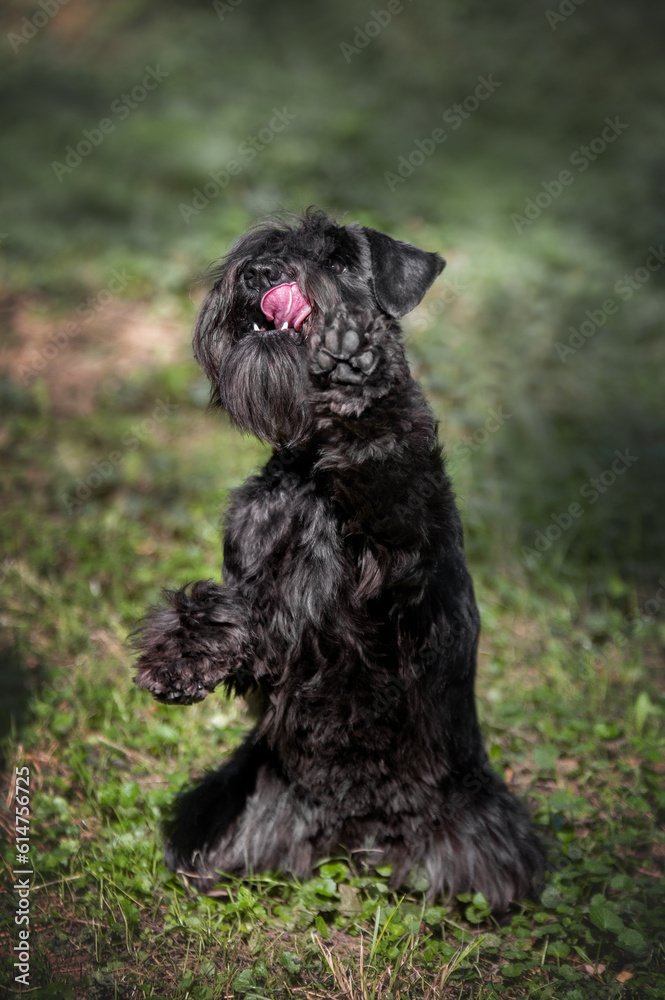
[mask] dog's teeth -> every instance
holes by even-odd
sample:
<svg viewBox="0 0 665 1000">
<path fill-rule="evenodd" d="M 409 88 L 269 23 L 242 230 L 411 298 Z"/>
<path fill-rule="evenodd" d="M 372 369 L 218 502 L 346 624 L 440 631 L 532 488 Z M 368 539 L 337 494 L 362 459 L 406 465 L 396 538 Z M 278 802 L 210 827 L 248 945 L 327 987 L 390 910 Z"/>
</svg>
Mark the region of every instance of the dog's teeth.
<svg viewBox="0 0 665 1000">
<path fill-rule="evenodd" d="M 260 329 L 257 323 L 255 321 L 253 325 L 253 330 L 255 331 L 259 331 Z"/>
<path fill-rule="evenodd" d="M 285 321 L 282 326 L 280 330 L 284 330 L 288 329 L 288 323 Z"/>
</svg>

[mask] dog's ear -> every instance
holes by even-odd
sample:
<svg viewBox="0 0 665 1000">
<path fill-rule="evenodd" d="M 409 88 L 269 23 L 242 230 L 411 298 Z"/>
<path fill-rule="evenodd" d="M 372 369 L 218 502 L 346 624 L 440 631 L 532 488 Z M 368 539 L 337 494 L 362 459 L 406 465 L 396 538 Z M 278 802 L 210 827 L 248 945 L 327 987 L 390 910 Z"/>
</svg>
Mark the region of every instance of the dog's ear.
<svg viewBox="0 0 665 1000">
<path fill-rule="evenodd" d="M 371 258 L 372 276 L 376 299 L 381 308 L 391 316 L 398 318 L 412 310 L 422 299 L 425 293 L 445 266 L 445 261 L 438 253 L 425 251 L 407 242 L 396 240 L 378 231 L 365 227 L 361 227 L 368 244 Z"/>
</svg>

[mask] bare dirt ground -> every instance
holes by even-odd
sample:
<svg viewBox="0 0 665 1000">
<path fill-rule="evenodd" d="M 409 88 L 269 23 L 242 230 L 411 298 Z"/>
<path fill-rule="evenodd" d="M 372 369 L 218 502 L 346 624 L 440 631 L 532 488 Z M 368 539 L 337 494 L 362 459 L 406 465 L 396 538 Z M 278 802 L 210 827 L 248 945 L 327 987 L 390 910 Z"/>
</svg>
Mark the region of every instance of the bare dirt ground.
<svg viewBox="0 0 665 1000">
<path fill-rule="evenodd" d="M 116 384 L 128 381 L 135 371 L 159 367 L 191 358 L 191 328 L 194 321 L 174 311 L 166 314 L 142 302 L 111 301 L 107 304 L 93 302 L 55 320 L 45 300 L 12 299 L 0 303 L 0 315 L 5 332 L 0 349 L 0 370 L 18 385 L 27 388 L 40 381 L 46 385 L 52 411 L 59 415 L 87 415 L 94 410 L 98 395 Z"/>
</svg>

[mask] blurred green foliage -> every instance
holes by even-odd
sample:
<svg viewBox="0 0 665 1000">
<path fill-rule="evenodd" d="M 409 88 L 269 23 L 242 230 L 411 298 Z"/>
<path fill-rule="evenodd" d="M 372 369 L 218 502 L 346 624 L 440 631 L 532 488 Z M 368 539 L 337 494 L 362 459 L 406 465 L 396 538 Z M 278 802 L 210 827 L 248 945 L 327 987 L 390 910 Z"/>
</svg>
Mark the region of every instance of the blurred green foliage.
<svg viewBox="0 0 665 1000">
<path fill-rule="evenodd" d="M 584 484 L 610 467 L 616 451 L 628 448 L 639 460 L 536 561 L 573 571 L 579 563 L 657 578 L 665 549 L 662 380 L 663 269 L 637 272 L 665 237 L 662 144 L 665 127 L 660 50 L 665 14 L 657 3 L 589 0 L 580 7 L 521 4 L 515 0 L 396 4 L 371 10 L 344 0 L 333 5 L 252 0 L 230 3 L 71 0 L 39 28 L 32 27 L 33 7 L 15 0 L 4 9 L 0 216 L 4 232 L 1 280 L 14 293 L 45 296 L 51 307 L 64 309 L 104 286 L 115 267 L 132 275 L 125 294 L 157 302 L 171 295 L 185 299 L 190 282 L 256 217 L 279 208 L 300 209 L 311 203 L 444 252 L 450 263 L 421 319 L 410 326 L 412 355 L 441 415 L 447 442 L 476 444 L 492 408 L 502 404 L 511 418 L 479 448 L 457 449 L 452 466 L 464 498 L 472 553 L 495 556 L 496 527 L 516 558 L 575 503 Z M 623 127 L 610 143 L 600 140 L 607 118 Z M 629 298 L 616 292 L 623 275 L 637 273 Z M 556 178 L 566 169 L 573 179 L 557 193 Z M 611 316 L 601 311 L 610 297 L 618 307 Z M 573 335 L 582 346 L 561 356 Z M 286 124 L 269 129 L 277 108 Z M 150 68 L 155 89 L 140 89 Z M 477 101 L 479 78 L 492 84 Z M 430 138 L 436 128 L 445 130 L 445 140 Z"/>
</svg>

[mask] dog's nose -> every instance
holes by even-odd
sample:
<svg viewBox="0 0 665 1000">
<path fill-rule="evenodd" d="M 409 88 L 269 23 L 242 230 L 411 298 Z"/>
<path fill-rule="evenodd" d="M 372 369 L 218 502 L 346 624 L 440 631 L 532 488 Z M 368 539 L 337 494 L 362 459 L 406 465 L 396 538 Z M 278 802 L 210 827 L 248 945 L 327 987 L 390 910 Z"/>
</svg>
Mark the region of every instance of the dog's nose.
<svg viewBox="0 0 665 1000">
<path fill-rule="evenodd" d="M 254 262 L 246 265 L 243 271 L 243 274 L 247 287 L 255 291 L 265 291 L 279 283 L 286 277 L 280 265 L 274 262 Z"/>
</svg>

